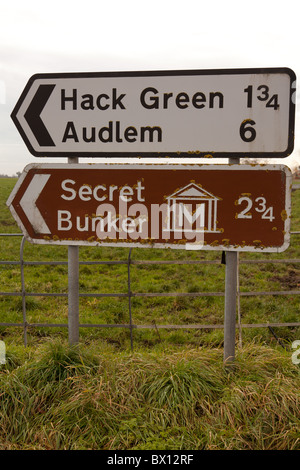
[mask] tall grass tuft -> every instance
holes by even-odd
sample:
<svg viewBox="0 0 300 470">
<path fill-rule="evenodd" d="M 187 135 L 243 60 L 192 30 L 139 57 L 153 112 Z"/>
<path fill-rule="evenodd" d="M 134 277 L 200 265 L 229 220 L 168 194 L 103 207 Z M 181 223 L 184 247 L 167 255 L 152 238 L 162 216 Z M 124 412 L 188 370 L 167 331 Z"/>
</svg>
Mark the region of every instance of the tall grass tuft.
<svg viewBox="0 0 300 470">
<path fill-rule="evenodd" d="M 159 408 L 167 409 L 189 419 L 195 413 L 197 408 L 203 399 L 213 400 L 221 393 L 223 380 L 223 376 L 221 372 L 217 373 L 216 368 L 211 364 L 210 366 L 202 363 L 201 360 L 187 360 L 182 359 L 167 365 L 160 364 L 160 367 L 149 374 L 145 382 L 141 388 L 141 392 L 149 405 Z"/>
<path fill-rule="evenodd" d="M 65 380 L 80 373 L 85 373 L 90 374 L 99 366 L 99 362 L 96 357 L 92 357 L 87 354 L 81 352 L 77 345 L 73 346 L 67 346 L 58 342 L 50 342 L 46 344 L 46 345 L 42 356 L 28 368 L 24 368 L 24 381 L 34 386 L 37 385 L 42 386 L 52 382 L 60 382 Z"/>
<path fill-rule="evenodd" d="M 198 449 L 234 449 L 261 450 L 300 449 L 299 391 L 300 381 L 299 366 L 292 364 L 290 356 L 287 352 L 253 344 L 238 351 L 235 367 L 229 370 L 223 367 L 222 351 L 217 349 L 200 349 L 154 353 L 120 353 L 93 345 L 74 348 L 55 342 L 39 348 L 35 355 L 30 355 L 18 363 L 15 357 L 15 368 L 0 368 L 0 449 L 124 449 L 159 449 L 163 450 Z"/>
</svg>

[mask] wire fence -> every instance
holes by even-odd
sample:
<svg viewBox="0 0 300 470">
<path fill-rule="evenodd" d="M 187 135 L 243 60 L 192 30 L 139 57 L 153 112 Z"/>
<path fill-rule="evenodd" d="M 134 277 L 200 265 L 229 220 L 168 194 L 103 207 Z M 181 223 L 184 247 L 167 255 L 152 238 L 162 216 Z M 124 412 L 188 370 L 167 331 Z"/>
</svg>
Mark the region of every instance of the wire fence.
<svg viewBox="0 0 300 470">
<path fill-rule="evenodd" d="M 147 293 L 133 292 L 131 287 L 131 270 L 133 265 L 185 265 L 218 264 L 227 262 L 222 256 L 222 261 L 216 259 L 214 260 L 136 260 L 132 258 L 133 249 L 130 249 L 126 260 L 104 261 L 100 260 L 94 261 L 79 261 L 80 265 L 127 265 L 127 293 L 79 293 L 79 297 L 123 297 L 128 299 L 128 323 L 120 324 L 80 323 L 79 328 L 126 328 L 130 330 L 131 346 L 133 349 L 133 330 L 136 329 L 181 329 L 224 329 L 224 324 L 186 324 L 182 325 L 166 324 L 134 324 L 132 320 L 132 298 L 137 297 L 224 297 L 224 292 L 154 292 Z M 63 328 L 68 328 L 68 323 L 31 323 L 27 322 L 26 300 L 29 297 L 68 297 L 68 293 L 27 292 L 26 289 L 24 266 L 39 266 L 37 265 L 51 266 L 68 265 L 68 261 L 26 261 L 24 258 L 24 247 L 26 240 L 24 236 L 20 233 L 1 233 L 0 237 L 21 237 L 20 250 L 20 257 L 19 261 L 0 261 L 0 265 L 16 265 L 20 267 L 21 281 L 21 290 L 18 292 L 4 292 L 0 291 L 0 296 L 19 296 L 22 300 L 22 321 L 18 322 L 0 322 L 0 327 L 19 327 L 23 328 L 24 341 L 25 347 L 27 344 L 27 333 L 29 328 L 40 327 Z M 276 337 L 273 327 L 296 327 L 300 326 L 300 322 L 280 323 L 281 322 L 245 324 L 241 320 L 241 314 L 240 299 L 243 297 L 300 295 L 300 290 L 258 291 L 260 292 L 251 291 L 245 292 L 240 290 L 240 284 L 238 280 L 237 297 L 237 322 L 236 327 L 239 333 L 239 338 L 241 342 L 243 328 L 269 328 L 270 332 Z M 238 275 L 239 273 L 239 264 L 263 264 L 267 263 L 278 264 L 300 264 L 300 259 L 241 259 L 238 264 Z M 291 232 L 292 236 L 300 235 L 300 231 Z"/>
</svg>

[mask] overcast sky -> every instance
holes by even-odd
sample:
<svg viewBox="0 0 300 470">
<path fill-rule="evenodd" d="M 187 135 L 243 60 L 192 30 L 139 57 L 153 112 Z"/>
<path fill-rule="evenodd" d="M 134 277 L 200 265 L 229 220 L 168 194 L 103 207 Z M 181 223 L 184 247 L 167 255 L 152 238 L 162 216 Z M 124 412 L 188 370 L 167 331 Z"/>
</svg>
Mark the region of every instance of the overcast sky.
<svg viewBox="0 0 300 470">
<path fill-rule="evenodd" d="M 65 161 L 33 157 L 28 151 L 10 117 L 11 112 L 30 77 L 35 73 L 68 72 L 83 72 L 200 69 L 271 67 L 289 67 L 300 77 L 300 18 L 297 0 L 249 0 L 245 1 L 173 0 L 152 0 L 148 2 L 141 0 L 87 0 L 83 1 L 55 0 L 45 2 L 34 0 L 0 0 L 0 168 L 0 172 L 10 175 L 22 170 L 27 163 Z M 300 122 L 297 118 L 295 151 L 292 157 L 298 156 L 299 149 L 297 131 Z"/>
</svg>

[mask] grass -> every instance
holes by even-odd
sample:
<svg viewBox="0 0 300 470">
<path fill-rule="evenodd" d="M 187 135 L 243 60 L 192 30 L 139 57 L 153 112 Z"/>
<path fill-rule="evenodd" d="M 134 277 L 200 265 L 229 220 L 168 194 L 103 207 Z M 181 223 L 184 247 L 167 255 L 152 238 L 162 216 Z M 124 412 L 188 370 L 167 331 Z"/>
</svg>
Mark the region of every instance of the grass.
<svg viewBox="0 0 300 470">
<path fill-rule="evenodd" d="M 0 327 L 0 338 L 6 345 L 6 364 L 0 365 L 0 450 L 94 449 L 127 450 L 221 450 L 225 449 L 264 450 L 300 450 L 299 393 L 299 365 L 292 363 L 292 342 L 299 339 L 299 328 L 274 328 L 280 342 L 265 328 L 242 329 L 242 346 L 237 345 L 235 366 L 225 370 L 223 363 L 223 329 L 191 330 L 133 329 L 134 351 L 130 351 L 130 331 L 122 328 L 81 328 L 79 348 L 68 346 L 67 328 L 28 328 L 28 347 L 23 346 L 22 330 L 17 327 Z M 189 265 L 131 265 L 131 291 L 137 293 L 224 292 L 224 266 L 219 252 L 191 252 L 172 250 L 133 249 L 132 260 L 216 260 L 217 264 Z M 135 297 L 131 298 L 133 321 L 136 325 L 183 324 L 223 324 L 224 297 L 154 297 Z M 276 259 L 300 259 L 296 234 L 288 251 L 278 254 L 247 253 L 240 256 L 240 291 L 300 290 L 300 270 L 297 263 L 273 264 Z M 276 296 L 241 297 L 242 323 L 299 322 L 299 295 Z M 80 293 L 127 293 L 127 265 L 82 265 L 80 269 Z M 129 323 L 128 298 L 80 297 L 80 323 Z M 68 294 L 67 266 L 31 266 L 25 266 L 25 292 Z M 28 323 L 68 323 L 67 297 L 26 296 L 26 311 Z M 25 261 L 67 261 L 66 247 L 36 246 L 25 242 L 24 257 Z M 5 204 L 16 180 L 4 177 L 0 182 L 0 233 L 15 233 L 19 231 Z M 80 261 L 99 261 L 128 260 L 128 248 L 80 248 Z M 22 322 L 22 297 L 1 295 L 0 300 L 0 322 Z M 21 292 L 20 269 L 18 265 L 0 265 L 1 292 Z M 0 237 L 0 260 L 19 261 L 20 237 Z M 300 190 L 293 193 L 292 230 L 300 229 Z M 268 259 L 264 264 L 243 264 L 243 260 Z"/>
<path fill-rule="evenodd" d="M 228 371 L 223 368 L 221 350 L 212 348 L 175 351 L 163 354 L 138 351 L 132 354 L 105 349 L 99 351 L 99 345 L 93 344 L 75 349 L 59 342 L 48 341 L 36 351 L 32 349 L 8 355 L 7 363 L 0 374 L 0 407 L 0 449 L 34 449 L 81 450 L 85 449 L 122 450 L 202 450 L 229 449 L 260 450 L 300 449 L 299 432 L 299 367 L 291 363 L 289 355 L 281 350 L 250 344 L 240 351 L 234 370 Z"/>
</svg>

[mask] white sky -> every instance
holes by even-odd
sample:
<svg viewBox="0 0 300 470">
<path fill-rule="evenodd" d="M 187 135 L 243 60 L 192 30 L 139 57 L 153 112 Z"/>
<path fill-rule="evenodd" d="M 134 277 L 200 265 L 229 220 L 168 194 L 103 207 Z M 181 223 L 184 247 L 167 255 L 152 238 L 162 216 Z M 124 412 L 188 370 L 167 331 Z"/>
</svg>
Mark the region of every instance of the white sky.
<svg viewBox="0 0 300 470">
<path fill-rule="evenodd" d="M 213 0 L 152 0 L 148 2 L 141 0 L 87 0 L 83 1 L 65 0 L 46 2 L 34 0 L 0 0 L 0 173 L 13 174 L 21 170 L 29 163 L 63 161 L 67 159 L 40 159 L 31 155 L 10 118 L 11 112 L 31 75 L 36 73 L 67 72 L 81 72 L 200 69 L 216 68 L 290 67 L 300 77 L 300 35 L 299 0 L 247 0 Z M 297 131 L 300 122 L 297 118 L 295 151 L 292 158 L 297 157 L 299 150 Z M 87 159 L 81 159 L 85 164 Z"/>
</svg>

